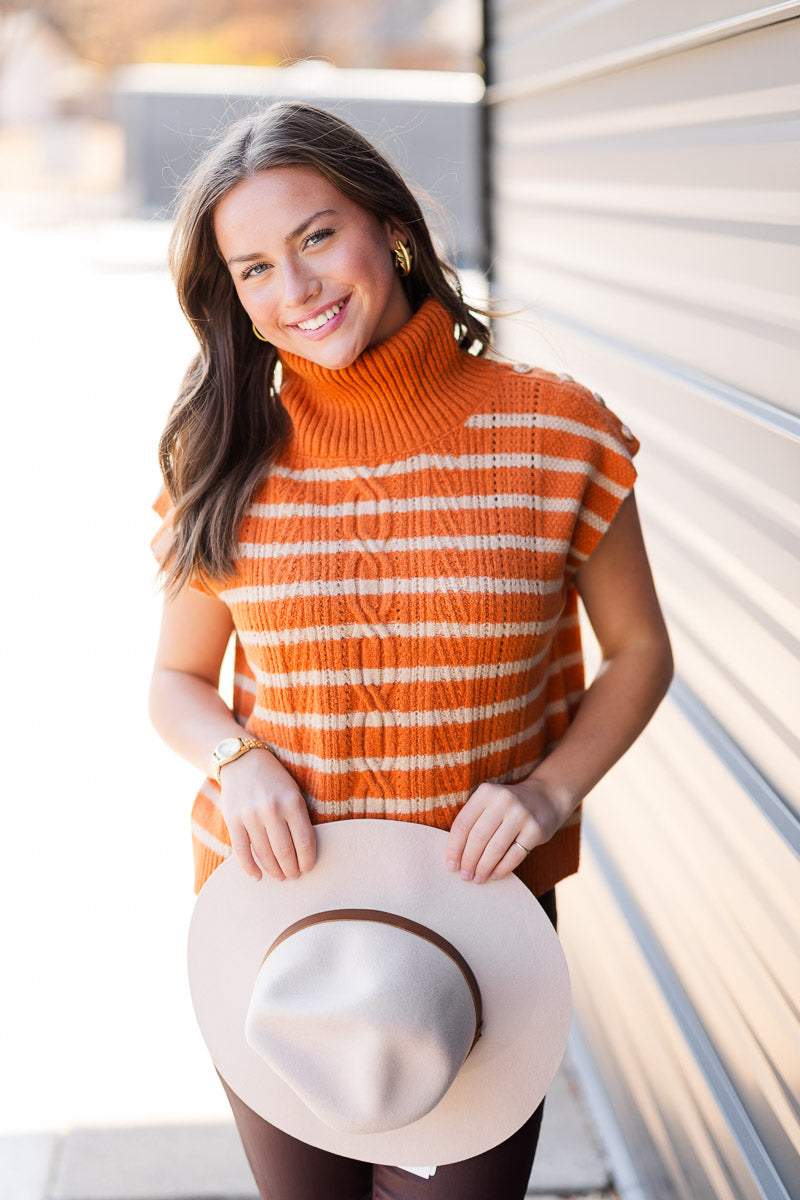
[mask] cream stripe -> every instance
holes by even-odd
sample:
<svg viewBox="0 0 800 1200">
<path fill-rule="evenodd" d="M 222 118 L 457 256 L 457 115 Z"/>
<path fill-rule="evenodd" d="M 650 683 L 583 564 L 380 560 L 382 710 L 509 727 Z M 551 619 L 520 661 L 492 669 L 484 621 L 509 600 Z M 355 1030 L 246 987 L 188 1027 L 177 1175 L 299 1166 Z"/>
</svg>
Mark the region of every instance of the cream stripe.
<svg viewBox="0 0 800 1200">
<path fill-rule="evenodd" d="M 493 495 L 443 496 L 423 496 L 326 504 L 299 503 L 253 504 L 247 510 L 247 516 L 270 519 L 300 518 L 309 517 L 316 519 L 390 514 L 394 515 L 412 512 L 486 510 L 504 508 L 536 509 L 540 511 L 575 512 L 580 502 L 575 498 L 532 495 L 526 492 Z"/>
<path fill-rule="evenodd" d="M 434 812 L 438 809 L 447 809 L 464 804 L 468 797 L 467 791 L 457 792 L 436 792 L 435 796 L 423 797 L 418 796 L 405 800 L 400 797 L 368 796 L 345 800 L 321 800 L 309 793 L 305 797 L 308 809 L 328 816 L 345 817 L 371 812 L 385 812 L 393 816 L 412 816 L 421 812 Z M 223 858 L 230 858 L 231 848 L 211 834 L 196 821 L 192 821 L 192 832 L 200 842 Z M 522 763 L 499 779 L 488 778 L 489 784 L 515 784 L 529 775 L 542 762 L 541 758 L 532 758 L 529 762 Z M 581 809 L 578 808 L 565 824 L 565 828 L 581 822 Z M 209 797 L 218 809 L 218 790 L 214 797 Z"/>
<path fill-rule="evenodd" d="M 592 476 L 599 485 L 616 494 L 620 486 L 593 469 L 593 465 L 579 458 L 568 458 L 528 454 L 471 455 L 443 456 L 419 455 L 409 459 L 370 466 L 357 465 L 344 467 L 295 469 L 279 466 L 273 467 L 271 473 L 274 477 L 309 482 L 351 481 L 356 478 L 375 479 L 398 475 L 436 471 L 474 471 L 522 468 Z"/>
<path fill-rule="evenodd" d="M 425 639 L 483 638 L 487 640 L 538 635 L 548 632 L 561 621 L 560 615 L 547 621 L 491 624 L 462 624 L 455 622 L 379 623 L 373 625 L 356 623 L 326 626 L 311 626 L 273 630 L 241 631 L 239 639 L 243 645 L 260 645 L 273 646 L 357 639 L 381 639 L 389 637 L 418 640 Z M 576 616 L 563 621 L 563 628 L 579 623 Z"/>
<path fill-rule="evenodd" d="M 603 535 L 609 527 L 610 522 L 585 507 L 581 507 L 578 518 L 578 523 L 586 525 Z M 589 555 L 571 544 L 567 554 L 567 562 L 576 561 L 583 563 L 588 559 Z"/>
<path fill-rule="evenodd" d="M 540 538 L 498 533 L 490 535 L 466 535 L 454 537 L 438 536 L 379 539 L 363 538 L 335 539 L 311 542 L 250 542 L 237 544 L 237 554 L 240 558 L 257 559 L 273 559 L 302 556 L 313 556 L 351 552 L 386 554 L 414 551 L 436 552 L 450 550 L 472 552 L 481 550 L 486 551 L 520 550 L 532 553 L 555 553 L 564 554 L 569 550 L 570 542 L 566 540 Z"/>
<path fill-rule="evenodd" d="M 220 810 L 221 788 L 212 780 L 208 777 L 203 783 L 199 790 L 198 794 L 203 796 L 207 800 L 217 809 Z"/>
<path fill-rule="evenodd" d="M 395 684 L 454 683 L 527 673 L 542 658 L 541 654 L 508 663 L 487 662 L 471 665 L 454 664 L 417 665 L 410 667 L 386 667 L 368 668 L 356 667 L 335 671 L 322 667 L 313 670 L 270 673 L 254 668 L 259 687 L 270 689 L 294 688 L 311 686 L 323 689 L 342 686 L 377 686 Z"/>
<path fill-rule="evenodd" d="M 495 753 L 500 753 L 524 742 L 541 730 L 547 718 L 544 712 L 536 721 L 511 735 L 495 741 L 471 746 L 463 751 L 448 751 L 443 749 L 434 754 L 391 757 L 371 757 L 338 759 L 318 756 L 309 752 L 298 752 L 269 743 L 270 747 L 282 763 L 287 763 L 293 766 L 301 766 L 332 775 L 359 773 L 364 771 L 377 772 L 404 772 L 461 766 L 474 763 Z"/>
<path fill-rule="evenodd" d="M 585 506 L 581 506 L 578 515 L 578 522 L 586 524 L 598 531 L 604 533 L 608 527 L 609 522 Z"/>
<path fill-rule="evenodd" d="M 230 846 L 222 842 L 213 835 L 195 820 L 191 820 L 191 827 L 192 835 L 202 844 L 221 857 L 226 858 L 231 857 L 232 851 Z"/>
<path fill-rule="evenodd" d="M 393 816 L 412 815 L 422 812 L 430 812 L 464 804 L 468 796 L 466 790 L 453 793 L 438 793 L 432 797 L 416 797 L 406 800 L 396 797 L 372 797 L 356 798 L 343 801 L 322 801 L 309 794 L 304 797 L 309 811 L 339 818 L 371 812 L 384 812 Z M 232 848 L 217 839 L 194 819 L 191 824 L 194 837 L 223 858 L 231 857 Z M 486 780 L 490 782 L 512 784 L 528 777 L 542 759 L 534 759 L 516 768 L 501 780 Z M 580 805 L 561 828 L 567 828 L 580 824 L 581 818 Z"/>
<path fill-rule="evenodd" d="M 499 428 L 503 427 L 526 428 L 538 427 L 583 436 L 630 459 L 630 453 L 620 440 L 607 432 L 578 421 L 553 415 L 523 412 L 497 414 L 487 413 L 475 414 L 465 422 L 466 427 L 479 428 Z"/>
<path fill-rule="evenodd" d="M 396 796 L 355 798 L 339 801 L 322 801 L 308 792 L 303 796 L 310 811 L 340 818 L 371 812 L 383 812 L 393 816 L 408 815 L 462 805 L 468 797 L 467 790 L 454 793 L 437 793 L 431 797 L 417 797 L 406 799 Z M 229 857 L 232 851 L 225 843 L 220 842 L 194 820 L 191 825 L 196 837 L 211 849 L 225 857 Z M 537 758 L 520 765 L 501 779 L 488 778 L 487 782 L 510 783 L 517 782 L 527 777 L 542 760 Z M 213 801 L 218 808 L 218 797 Z"/>
<path fill-rule="evenodd" d="M 412 815 L 422 812 L 434 812 L 439 809 L 462 805 L 468 797 L 467 790 L 454 793 L 437 793 L 431 797 L 417 797 L 406 799 L 398 797 L 373 797 L 355 798 L 339 801 L 323 801 L 309 793 L 304 794 L 309 811 L 335 817 L 345 817 L 371 812 L 384 812 L 391 815 Z M 486 781 L 500 784 L 517 782 L 527 777 L 550 751 L 550 746 L 543 756 L 521 764 L 500 778 L 489 777 Z M 232 849 L 217 839 L 193 820 L 193 831 L 200 841 L 223 857 L 229 857 Z M 556 711 L 563 711 L 566 704 L 562 701 L 547 707 L 546 716 Z M 580 808 L 566 821 L 566 826 L 578 824 L 580 820 Z M 219 792 L 216 788 L 209 798 L 218 808 Z"/>
<path fill-rule="evenodd" d="M 371 580 L 367 579 L 318 580 L 299 581 L 285 584 L 252 586 L 220 590 L 218 596 L 227 604 L 256 603 L 323 595 L 331 596 L 348 595 L 435 594 L 454 592 L 495 594 L 550 595 L 561 590 L 563 579 L 543 580 L 484 577 L 434 577 Z"/>
<path fill-rule="evenodd" d="M 411 816 L 423 813 L 432 813 L 446 808 L 462 806 L 468 798 L 468 790 L 453 793 L 439 793 L 430 797 L 416 797 L 409 799 L 378 797 L 361 797 L 340 801 L 322 801 L 310 795 L 305 796 L 310 811 L 336 817 L 360 816 L 368 812 L 383 812 L 390 816 Z M 520 781 L 528 776 L 542 759 L 534 759 L 516 768 L 501 780 L 490 779 L 486 782 L 503 782 L 508 784 Z"/>
<path fill-rule="evenodd" d="M 469 793 L 465 790 L 454 793 L 437 794 L 431 797 L 415 797 L 409 800 L 381 797 L 361 797 L 340 801 L 322 801 L 310 795 L 306 797 L 306 803 L 312 812 L 338 818 L 364 815 L 369 812 L 385 813 L 388 818 L 433 813 L 451 807 L 460 807 L 467 801 Z M 489 779 L 485 782 L 512 784 L 527 778 L 542 759 L 535 759 L 521 765 L 500 780 Z M 580 807 L 567 821 L 562 828 L 580 824 Z"/>
<path fill-rule="evenodd" d="M 304 766 L 330 775 L 369 772 L 407 772 L 473 764 L 496 753 L 500 753 L 522 743 L 539 732 L 549 718 L 555 713 L 566 711 L 568 704 L 581 696 L 580 692 L 549 704 L 535 721 L 509 736 L 487 743 L 470 746 L 467 750 L 451 752 L 443 751 L 429 755 L 335 759 L 286 749 L 271 743 L 271 747 L 280 761 L 296 766 Z M 393 799 L 394 804 L 400 803 Z"/>
<path fill-rule="evenodd" d="M 389 806 L 396 807 L 397 814 L 410 814 L 421 811 L 430 812 L 449 807 L 463 805 L 468 798 L 469 793 L 466 790 L 454 793 L 438 793 L 431 797 L 417 797 L 410 801 L 400 803 L 385 798 L 371 797 L 351 801 L 351 805 L 358 805 L 358 808 L 350 811 L 374 811 L 387 810 Z M 512 784 L 526 778 L 543 759 L 537 758 L 520 765 L 512 771 L 504 775 L 501 779 L 490 777 L 484 782 Z M 325 811 L 327 806 L 315 801 L 315 811 Z"/>
<path fill-rule="evenodd" d="M 368 812 L 381 812 L 389 817 L 412 816 L 424 812 L 430 812 L 448 806 L 448 802 L 455 804 L 463 804 L 467 798 L 466 792 L 459 792 L 430 799 L 377 798 L 370 797 L 323 801 L 309 794 L 305 796 L 307 807 L 311 812 L 338 819 L 364 815 Z"/>
<path fill-rule="evenodd" d="M 234 673 L 234 686 L 250 694 L 257 694 L 257 686 L 255 680 L 241 673 Z M 240 633 L 238 636 L 240 641 L 244 642 L 244 636 Z"/>
<path fill-rule="evenodd" d="M 488 705 L 450 709 L 433 709 L 421 712 L 378 711 L 339 713 L 285 712 L 254 706 L 253 719 L 264 721 L 273 726 L 334 732 L 352 728 L 391 728 L 408 729 L 488 721 L 510 712 L 521 711 L 539 696 L 550 677 L 582 662 L 582 655 L 579 651 L 572 655 L 564 656 L 552 664 L 543 680 L 522 696 L 495 702 Z M 570 703 L 583 693 L 578 691 L 567 698 Z M 561 706 L 551 711 L 562 711 L 562 701 L 552 702 Z"/>
</svg>

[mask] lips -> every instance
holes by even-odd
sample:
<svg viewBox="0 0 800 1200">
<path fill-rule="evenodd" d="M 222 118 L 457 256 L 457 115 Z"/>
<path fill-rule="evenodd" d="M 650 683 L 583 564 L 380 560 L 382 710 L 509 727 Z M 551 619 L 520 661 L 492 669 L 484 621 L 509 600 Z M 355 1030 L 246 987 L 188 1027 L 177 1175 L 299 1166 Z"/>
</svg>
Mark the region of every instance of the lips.
<svg viewBox="0 0 800 1200">
<path fill-rule="evenodd" d="M 318 309 L 300 322 L 294 323 L 293 328 L 305 334 L 315 334 L 338 325 L 342 314 L 351 297 L 347 296 L 323 308 Z"/>
<path fill-rule="evenodd" d="M 320 328 L 335 316 L 343 306 L 343 302 L 338 302 L 317 316 L 301 322 L 297 323 L 299 328 L 305 330 L 315 330 Z"/>
</svg>

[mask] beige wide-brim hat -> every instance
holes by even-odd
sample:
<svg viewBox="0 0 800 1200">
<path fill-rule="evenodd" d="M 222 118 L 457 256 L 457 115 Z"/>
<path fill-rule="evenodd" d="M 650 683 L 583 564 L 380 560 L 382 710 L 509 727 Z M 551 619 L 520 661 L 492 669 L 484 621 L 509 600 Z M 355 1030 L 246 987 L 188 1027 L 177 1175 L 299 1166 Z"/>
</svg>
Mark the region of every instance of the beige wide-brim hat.
<svg viewBox="0 0 800 1200">
<path fill-rule="evenodd" d="M 295 881 L 251 880 L 232 857 L 214 871 L 198 897 L 190 928 L 188 957 L 191 993 L 200 1029 L 218 1071 L 235 1094 L 267 1121 L 304 1142 L 338 1154 L 373 1163 L 442 1165 L 474 1156 L 500 1143 L 520 1128 L 540 1103 L 563 1058 L 571 1019 L 569 978 L 561 944 L 541 906 L 516 876 L 475 886 L 445 868 L 446 832 L 402 821 L 354 819 L 317 826 L 318 855 L 315 867 Z M 399 1092 L 399 1111 L 432 1086 L 433 1106 L 417 1119 L 375 1132 L 352 1131 L 336 1119 L 337 1105 L 358 1111 L 366 1097 L 387 1087 Z M 307 925 L 304 919 L 333 910 L 366 910 L 390 914 L 424 927 L 456 951 L 449 955 L 406 932 L 361 922 Z M 352 1029 L 351 991 L 358 993 L 362 976 L 378 976 L 388 1043 L 374 1054 L 375 1030 Z M 472 1019 L 472 996 L 462 980 L 472 972 L 480 992 L 482 1023 L 477 1042 L 462 1031 L 449 1045 L 449 1022 L 441 1013 Z M 389 1078 L 362 1079 L 377 1062 L 391 1065 Z M 450 987 L 427 1007 L 430 980 Z M 437 1060 L 447 1074 L 445 1085 L 427 1079 Z M 468 969 L 445 979 L 454 962 L 464 958 Z M 403 978 L 391 980 L 394 961 L 402 963 Z M 334 937 L 327 950 L 319 939 L 328 928 Z M 287 1039 L 296 1039 L 285 1069 Z M 365 968 L 358 954 L 373 955 Z"/>
</svg>

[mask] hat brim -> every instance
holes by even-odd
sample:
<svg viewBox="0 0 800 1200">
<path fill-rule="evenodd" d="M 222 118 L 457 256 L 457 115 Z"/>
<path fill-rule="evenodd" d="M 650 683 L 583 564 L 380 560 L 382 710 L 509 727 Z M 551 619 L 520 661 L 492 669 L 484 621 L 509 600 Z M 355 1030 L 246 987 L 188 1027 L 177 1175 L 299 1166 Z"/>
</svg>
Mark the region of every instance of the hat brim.
<svg viewBox="0 0 800 1200">
<path fill-rule="evenodd" d="M 189 933 L 188 959 L 191 995 L 201 1032 L 219 1073 L 234 1092 L 259 1115 L 287 1133 L 321 1149 L 372 1163 L 441 1165 L 474 1156 L 502 1142 L 519 1128 L 539 1105 L 563 1058 L 571 1019 L 570 986 L 565 958 L 557 935 L 538 902 L 516 876 L 478 886 L 467 882 L 445 868 L 445 831 L 402 821 L 354 819 L 316 826 L 318 853 L 315 868 L 294 881 L 250 880 L 232 857 L 215 870 L 198 896 Z M 448 1092 L 431 1112 L 404 1128 L 375 1134 L 351 1134 L 325 1126 L 249 1046 L 244 1037 L 245 1016 L 255 977 L 268 946 L 288 925 L 313 913 L 337 907 L 390 910 L 434 929 L 461 951 L 476 976 L 483 1001 L 483 1032 Z"/>
</svg>

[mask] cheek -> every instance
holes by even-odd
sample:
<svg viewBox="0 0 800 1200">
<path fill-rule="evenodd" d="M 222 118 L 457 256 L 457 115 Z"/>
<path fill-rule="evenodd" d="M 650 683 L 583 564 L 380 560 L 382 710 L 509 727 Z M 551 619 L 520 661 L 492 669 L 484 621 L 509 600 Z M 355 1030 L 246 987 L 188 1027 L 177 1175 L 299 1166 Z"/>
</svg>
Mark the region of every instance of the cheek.
<svg viewBox="0 0 800 1200">
<path fill-rule="evenodd" d="M 247 311 L 249 308 L 249 304 L 248 299 L 244 291 L 234 279 L 234 291 L 239 302 Z"/>
<path fill-rule="evenodd" d="M 381 290 L 391 281 L 393 274 L 392 261 L 389 249 L 383 239 L 376 236 L 365 238 L 359 242 L 356 252 L 353 256 L 353 265 L 357 265 L 359 275 L 367 278 L 374 287 Z"/>
<path fill-rule="evenodd" d="M 246 289 L 237 287 L 236 292 L 238 299 L 245 311 L 252 320 L 259 316 L 264 320 L 268 314 L 268 308 L 266 304 L 264 295 L 260 293 L 258 289 Z"/>
</svg>

